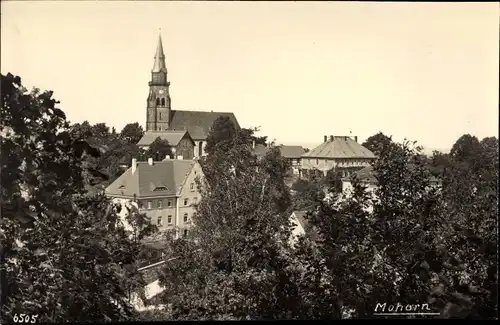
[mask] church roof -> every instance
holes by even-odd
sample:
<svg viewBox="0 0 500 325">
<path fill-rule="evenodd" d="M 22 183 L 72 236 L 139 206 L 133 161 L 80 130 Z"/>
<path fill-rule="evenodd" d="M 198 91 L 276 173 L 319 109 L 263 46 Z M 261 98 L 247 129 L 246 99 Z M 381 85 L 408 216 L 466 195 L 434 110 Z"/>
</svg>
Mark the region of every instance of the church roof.
<svg viewBox="0 0 500 325">
<path fill-rule="evenodd" d="M 133 197 L 134 193 L 138 198 L 143 197 L 158 197 L 173 196 L 180 192 L 187 176 L 191 171 L 196 162 L 191 160 L 176 160 L 172 159 L 158 162 L 154 162 L 150 166 L 148 162 L 137 162 L 136 172 L 132 173 L 132 166 L 110 185 L 106 188 L 105 193 L 111 196 L 126 197 Z"/>
<path fill-rule="evenodd" d="M 302 155 L 303 158 L 316 158 L 327 159 L 350 158 L 371 158 L 375 159 L 376 157 L 372 152 L 355 141 L 347 136 L 335 136 L 328 141 L 324 142 L 312 150 Z"/>
<path fill-rule="evenodd" d="M 171 146 L 177 146 L 182 138 L 183 139 L 186 135 L 192 140 L 188 131 L 184 130 L 175 131 L 173 130 L 168 130 L 166 131 L 149 131 L 145 132 L 143 136 L 136 145 L 141 146 L 148 146 L 155 140 L 159 137 L 163 140 L 167 140 Z"/>
<path fill-rule="evenodd" d="M 195 140 L 205 140 L 214 122 L 219 116 L 228 116 L 238 129 L 240 128 L 235 116 L 233 113 L 223 112 L 190 111 L 180 110 L 171 110 L 171 119 L 169 129 L 174 130 L 187 130 L 194 141 Z"/>
</svg>

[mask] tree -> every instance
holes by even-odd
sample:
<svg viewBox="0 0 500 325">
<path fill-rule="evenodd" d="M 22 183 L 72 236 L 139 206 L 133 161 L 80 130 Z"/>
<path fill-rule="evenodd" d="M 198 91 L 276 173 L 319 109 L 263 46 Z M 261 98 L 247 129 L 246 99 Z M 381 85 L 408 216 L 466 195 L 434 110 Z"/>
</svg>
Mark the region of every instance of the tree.
<svg viewBox="0 0 500 325">
<path fill-rule="evenodd" d="M 332 169 L 328 171 L 326 176 L 324 180 L 323 179 L 324 183 L 331 193 L 338 193 L 342 192 L 342 171 L 340 170 L 336 170 Z"/>
<path fill-rule="evenodd" d="M 28 93 L 22 86 L 21 79 L 10 74 L 1 76 L 2 97 L 1 102 L 2 137 L 1 142 L 1 209 L 0 234 L 2 238 L 1 263 L 0 270 L 2 307 L 1 312 L 2 322 L 11 322 L 15 314 L 40 315 L 38 321 L 44 322 L 115 321 L 132 319 L 135 313 L 127 298 L 128 291 L 142 285 L 136 265 L 136 253 L 142 249 L 141 239 L 154 231 L 145 217 L 132 208 L 126 214 L 126 219 L 132 226 L 132 232 L 126 230 L 118 215 L 119 207 L 112 204 L 104 195 L 87 195 L 85 174 L 89 172 L 85 163 L 87 157 L 100 155 L 98 151 L 80 138 L 72 138 L 69 125 L 62 110 L 55 107 L 57 103 L 52 97 L 52 92 L 40 92 L 37 88 Z"/>
<path fill-rule="evenodd" d="M 256 145 L 260 144 L 261 145 L 267 146 L 268 144 L 268 137 L 266 136 L 262 136 L 258 137 L 254 134 L 261 130 L 260 129 L 259 127 L 255 127 L 257 128 L 246 129 L 242 129 L 243 132 L 249 132 L 251 135 L 251 139 L 253 143 L 254 141 Z"/>
<path fill-rule="evenodd" d="M 323 185 L 322 180 L 314 178 L 312 179 L 303 179 L 299 179 L 292 185 L 292 189 L 294 193 L 292 197 L 293 206 L 294 210 L 303 211 L 301 210 L 310 211 L 315 209 L 317 202 L 324 198 Z"/>
<path fill-rule="evenodd" d="M 446 236 L 445 262 L 449 265 L 459 265 L 458 270 L 447 270 L 447 278 L 452 280 L 440 283 L 442 290 L 442 295 L 449 297 L 451 301 L 443 302 L 446 308 L 446 314 L 463 318 L 484 319 L 495 318 L 497 313 L 497 267 L 498 263 L 496 254 L 498 238 L 495 233 L 498 211 L 498 153 L 497 149 L 498 141 L 494 138 L 486 138 L 479 142 L 476 138 L 469 135 L 464 135 L 457 140 L 452 150 L 450 164 L 443 177 L 443 194 L 445 198 L 448 221 L 452 230 Z"/>
<path fill-rule="evenodd" d="M 137 122 L 133 123 L 130 123 L 125 126 L 120 133 L 120 138 L 126 142 L 130 144 L 137 144 L 144 134 L 144 131 L 141 125 Z"/>
<path fill-rule="evenodd" d="M 174 154 L 172 153 L 172 149 L 170 145 L 167 140 L 164 140 L 159 137 L 157 137 L 150 145 L 146 153 L 146 156 L 152 158 L 156 161 L 161 161 L 165 159 L 167 155 L 173 158 Z"/>
<path fill-rule="evenodd" d="M 211 131 L 207 137 L 206 142 L 205 152 L 209 155 L 215 151 L 215 146 L 226 141 L 230 141 L 237 133 L 236 127 L 229 117 L 225 116 L 219 116 L 214 122 L 212 126 Z"/>
<path fill-rule="evenodd" d="M 86 141 L 88 141 L 92 136 L 92 127 L 88 121 L 85 121 L 81 123 L 76 123 L 72 125 L 71 124 L 70 131 L 69 131 L 72 138 L 76 139 L 80 139 Z"/>
<path fill-rule="evenodd" d="M 449 154 L 445 154 L 441 152 L 437 151 L 433 151 L 432 157 L 430 159 L 429 169 L 434 176 L 438 177 L 442 177 L 447 169 L 451 167 L 451 163 L 450 156 Z"/>
<path fill-rule="evenodd" d="M 320 276 L 311 274 L 304 282 L 298 280 L 307 275 L 305 270 L 320 263 L 315 255 L 309 255 L 307 244 L 302 250 L 303 259 L 295 258 L 288 243 L 290 232 L 289 218 L 290 212 L 290 198 L 283 180 L 288 162 L 281 157 L 278 148 L 272 146 L 265 157 L 258 161 L 251 151 L 248 132 L 240 131 L 232 139 L 225 139 L 215 145 L 213 150 L 207 158 L 204 173 L 211 182 L 199 180 L 202 193 L 202 199 L 193 218 L 194 226 L 190 239 L 173 241 L 171 250 L 176 252 L 179 258 L 166 265 L 159 280 L 167 286 L 165 291 L 171 294 L 167 301 L 172 304 L 171 319 L 224 320 L 268 319 L 303 319 L 312 315 L 310 301 L 317 301 L 321 294 L 323 301 L 331 299 L 320 286 L 321 281 L 326 281 Z M 331 310 L 328 303 L 325 309 Z"/>
<path fill-rule="evenodd" d="M 453 159 L 458 162 L 472 162 L 474 159 L 479 157 L 479 153 L 481 149 L 480 141 L 474 136 L 468 135 L 470 134 L 465 134 L 458 139 L 450 150 L 450 154 Z"/>
<path fill-rule="evenodd" d="M 354 317 L 372 317 L 376 303 L 395 301 L 412 304 L 426 303 L 431 284 L 426 282 L 419 277 L 418 265 L 427 261 L 427 252 L 435 252 L 443 222 L 442 207 L 439 192 L 429 188 L 429 175 L 423 165 L 414 166 L 410 163 L 417 152 L 411 144 L 407 142 L 382 151 L 381 155 L 375 164 L 374 169 L 378 182 L 378 187 L 373 197 L 359 182 L 354 175 L 353 181 L 354 191 L 351 195 L 343 194 L 343 200 L 330 202 L 321 201 L 316 213 L 312 214 L 311 220 L 320 234 L 319 247 L 325 259 L 339 298 L 339 311 L 354 310 Z"/>
<path fill-rule="evenodd" d="M 368 149 L 374 153 L 375 155 L 379 156 L 385 148 L 387 148 L 393 144 L 392 137 L 388 136 L 387 136 L 381 132 L 378 133 L 368 138 L 362 145 L 364 147 Z"/>
<path fill-rule="evenodd" d="M 110 128 L 104 123 L 95 123 L 97 124 L 93 125 L 91 129 L 92 133 L 92 138 L 96 140 L 101 145 L 105 145 L 107 140 L 109 139 L 111 135 Z"/>
</svg>

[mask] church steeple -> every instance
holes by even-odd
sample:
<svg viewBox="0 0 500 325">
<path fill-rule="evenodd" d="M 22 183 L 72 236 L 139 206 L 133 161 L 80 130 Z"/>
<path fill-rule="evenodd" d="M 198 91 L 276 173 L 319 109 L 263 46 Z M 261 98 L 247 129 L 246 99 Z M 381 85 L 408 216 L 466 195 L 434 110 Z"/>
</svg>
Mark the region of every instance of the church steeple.
<svg viewBox="0 0 500 325">
<path fill-rule="evenodd" d="M 169 92 L 170 83 L 167 78 L 167 71 L 161 36 L 160 33 L 158 41 L 153 68 L 151 71 L 151 80 L 149 83 L 149 95 L 147 99 L 147 112 L 146 131 L 163 131 L 167 130 L 169 125 L 171 112 L 171 100 Z"/>
<path fill-rule="evenodd" d="M 156 51 L 154 65 L 152 71 L 153 73 L 164 72 L 162 73 L 167 73 L 167 71 L 165 61 L 165 57 L 163 49 L 161 34 L 159 36 L 158 43 Z"/>
</svg>

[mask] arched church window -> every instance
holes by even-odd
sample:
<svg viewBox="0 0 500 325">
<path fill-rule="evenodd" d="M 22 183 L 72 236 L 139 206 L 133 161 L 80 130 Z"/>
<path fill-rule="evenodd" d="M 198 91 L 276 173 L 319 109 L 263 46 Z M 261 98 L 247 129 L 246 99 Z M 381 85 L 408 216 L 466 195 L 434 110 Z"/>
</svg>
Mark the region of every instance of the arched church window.
<svg viewBox="0 0 500 325">
<path fill-rule="evenodd" d="M 158 97 L 156 100 L 156 105 L 159 106 L 160 104 L 160 100 Z"/>
<path fill-rule="evenodd" d="M 161 106 L 165 106 L 165 98 L 161 98 Z"/>
</svg>

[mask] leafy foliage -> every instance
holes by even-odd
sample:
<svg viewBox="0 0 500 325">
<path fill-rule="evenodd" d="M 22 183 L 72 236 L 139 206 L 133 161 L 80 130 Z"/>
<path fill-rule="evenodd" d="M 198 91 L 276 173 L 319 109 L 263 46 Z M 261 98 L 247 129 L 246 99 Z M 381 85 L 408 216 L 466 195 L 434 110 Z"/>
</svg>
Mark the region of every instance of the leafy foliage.
<svg viewBox="0 0 500 325">
<path fill-rule="evenodd" d="M 249 132 L 252 142 L 255 142 L 256 145 L 260 144 L 261 145 L 267 146 L 268 144 L 268 137 L 266 136 L 261 136 L 259 137 L 254 134 L 261 130 L 258 127 L 256 128 L 246 129 L 242 129 L 243 132 Z"/>
<path fill-rule="evenodd" d="M 238 131 L 236 127 L 228 116 L 219 116 L 214 122 L 212 126 L 212 130 L 207 137 L 206 142 L 205 152 L 209 155 L 216 151 L 216 145 L 223 145 L 232 140 Z"/>
<path fill-rule="evenodd" d="M 126 143 L 133 144 L 137 144 L 144 134 L 144 131 L 141 125 L 137 122 L 133 123 L 130 123 L 125 126 L 120 133 L 120 138 L 126 142 Z"/>
<path fill-rule="evenodd" d="M 93 147 L 97 148 L 101 154 L 99 156 L 88 159 L 85 162 L 87 169 L 93 171 L 87 174 L 88 182 L 92 189 L 102 190 L 116 179 L 123 171 L 120 165 L 125 164 L 129 165 L 133 157 L 140 160 L 146 160 L 146 152 L 142 149 L 138 147 L 134 141 L 134 136 L 133 131 L 136 126 L 140 131 L 141 129 L 138 123 L 131 123 L 126 126 L 120 135 L 109 132 L 109 128 L 103 123 L 98 123 L 92 126 L 87 120 L 82 123 L 76 123 L 70 126 L 69 132 L 73 138 L 77 138 L 87 142 Z"/>
<path fill-rule="evenodd" d="M 172 151 L 172 147 L 170 145 L 167 140 L 162 139 L 158 136 L 150 145 L 148 149 L 145 154 L 146 157 L 151 158 L 156 161 L 161 161 L 165 159 L 167 155 L 171 157 L 173 159 L 174 155 Z"/>
<path fill-rule="evenodd" d="M 57 103 L 52 97 L 52 92 L 41 92 L 36 89 L 29 93 L 22 87 L 20 78 L 10 74 L 1 76 L 2 93 L 1 184 L 1 208 L 0 235 L 2 239 L 1 262 L 1 274 L 2 322 L 11 322 L 14 314 L 39 314 L 41 322 L 114 321 L 131 319 L 135 313 L 127 298 L 130 291 L 143 284 L 135 266 L 137 252 L 143 249 L 139 239 L 155 231 L 148 224 L 145 216 L 132 209 L 127 214 L 127 219 L 132 226 L 132 232 L 126 230 L 118 215 L 120 207 L 110 203 L 103 195 L 91 195 L 86 192 L 86 161 L 89 157 L 98 158 L 100 152 L 83 140 L 88 136 L 83 125 L 83 130 L 75 131 L 81 137 L 74 137 L 63 111 L 55 107 Z M 105 130 L 102 124 L 97 129 Z"/>
<path fill-rule="evenodd" d="M 166 301 L 172 304 L 172 319 L 212 319 L 223 320 L 307 318 L 310 313 L 300 306 L 306 307 L 314 294 L 318 296 L 322 290 L 312 291 L 310 282 L 299 282 L 292 280 L 301 278 L 305 272 L 307 263 L 318 263 L 312 255 L 303 261 L 292 256 L 288 245 L 289 231 L 290 198 L 283 180 L 288 163 L 280 156 L 278 148 L 272 147 L 268 154 L 260 161 L 252 154 L 249 133 L 241 130 L 232 138 L 226 138 L 215 145 L 205 162 L 204 172 L 206 179 L 201 181 L 202 197 L 193 220 L 196 226 L 189 241 L 182 239 L 172 243 L 172 250 L 178 254 L 179 258 L 165 266 L 161 279 L 170 295 Z M 311 278 L 314 285 L 319 284 L 321 279 Z"/>
<path fill-rule="evenodd" d="M 395 143 L 392 141 L 392 137 L 386 135 L 381 132 L 378 133 L 370 137 L 363 143 L 362 142 L 362 146 L 368 149 L 374 153 L 375 155 L 380 156 L 384 150 L 388 149 L 388 148 Z"/>
<path fill-rule="evenodd" d="M 373 167 L 379 185 L 372 193 L 354 177 L 352 193 L 339 193 L 339 175 L 332 171 L 324 178 L 299 179 L 292 186 L 292 197 L 284 183 L 288 164 L 273 144 L 263 160 L 254 156 L 251 145 L 259 139 L 253 134 L 257 129 L 236 129 L 227 118 L 218 118 L 207 140 L 207 155 L 201 161 L 205 178 L 197 180 L 203 196 L 192 219 L 195 225 L 187 238 L 165 237 L 166 256 L 177 256 L 163 267 L 160 280 L 166 287 L 163 299 L 168 308 L 159 312 L 137 315 L 127 299 L 131 292 L 146 284 L 136 269 L 141 258 L 148 255 L 142 240 L 157 230 L 135 206 L 114 205 L 104 195 L 87 193 L 88 185 L 103 184 L 119 174 L 118 166 L 125 160 L 151 156 L 158 161 L 171 153 L 169 144 L 158 139 L 145 154 L 135 143 L 142 131 L 137 123 L 129 124 L 119 135 L 103 123 L 92 125 L 87 122 L 70 125 L 49 92 L 34 90 L 30 93 L 22 88 L 20 78 L 10 75 L 2 76 L 1 208 L 0 235 L 2 239 L 1 274 L 2 322 L 9 321 L 14 313 L 42 314 L 44 322 L 115 321 L 136 319 L 209 320 L 334 319 L 350 317 L 364 318 L 372 316 L 377 303 L 428 304 L 444 318 L 494 319 L 497 314 L 497 291 L 498 139 L 491 137 L 479 141 L 475 136 L 465 135 L 458 139 L 449 154 L 435 152 L 428 160 L 414 142 L 396 143 L 380 132 L 362 144 L 379 156 Z M 290 243 L 291 227 L 289 217 L 292 210 L 305 210 L 317 236 L 299 238 L 297 243 Z M 440 177 L 441 187 L 431 184 L 431 176 Z M 325 200 L 324 188 L 331 192 L 333 200 Z M 120 214 L 125 215 L 125 223 L 120 221 Z"/>
</svg>

